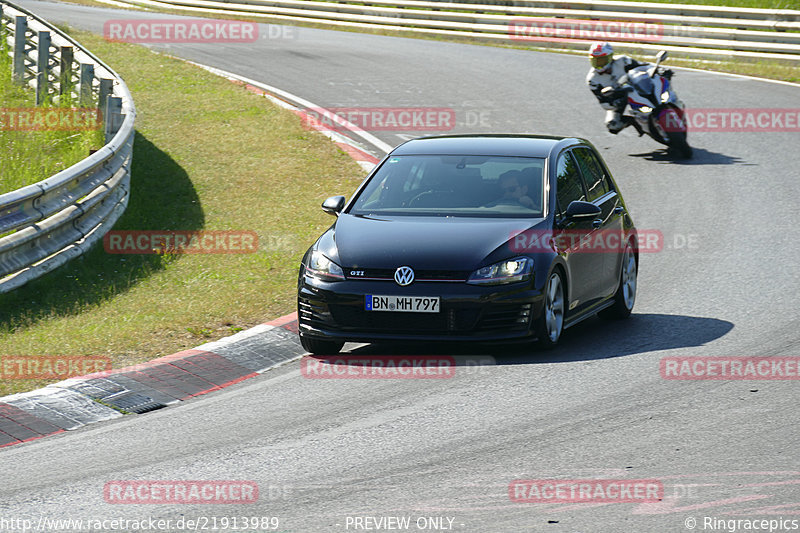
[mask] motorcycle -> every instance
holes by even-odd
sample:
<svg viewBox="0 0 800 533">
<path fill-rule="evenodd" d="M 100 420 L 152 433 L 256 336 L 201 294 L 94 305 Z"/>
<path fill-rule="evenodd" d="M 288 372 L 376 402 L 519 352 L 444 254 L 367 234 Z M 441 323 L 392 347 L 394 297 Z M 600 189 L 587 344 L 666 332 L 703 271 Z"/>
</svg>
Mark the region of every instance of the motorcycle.
<svg viewBox="0 0 800 533">
<path fill-rule="evenodd" d="M 640 136 L 646 133 L 656 141 L 667 146 L 670 152 L 687 159 L 692 157 L 692 150 L 687 141 L 687 125 L 684 106 L 677 96 L 671 84 L 672 71 L 659 68 L 660 64 L 668 55 L 667 51 L 660 51 L 657 55 L 657 60 L 654 66 L 643 65 L 632 69 L 618 80 L 619 87 L 606 87 L 601 92 L 611 100 L 621 101 L 619 107 L 621 112 L 629 105 L 632 115 L 622 116 L 625 121 L 636 128 Z"/>
</svg>

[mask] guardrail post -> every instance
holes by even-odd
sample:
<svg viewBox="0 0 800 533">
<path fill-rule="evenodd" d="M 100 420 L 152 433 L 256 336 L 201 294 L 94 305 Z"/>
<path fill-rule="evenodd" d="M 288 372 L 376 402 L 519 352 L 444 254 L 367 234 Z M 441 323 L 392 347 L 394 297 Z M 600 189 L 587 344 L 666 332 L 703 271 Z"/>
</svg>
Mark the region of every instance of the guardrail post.
<svg viewBox="0 0 800 533">
<path fill-rule="evenodd" d="M 50 52 L 51 36 L 49 31 L 39 31 L 37 41 L 36 87 L 36 100 L 35 104 L 38 106 L 43 104 L 48 94 L 50 63 Z"/>
<path fill-rule="evenodd" d="M 94 65 L 92 64 L 80 63 L 79 97 L 80 105 L 86 107 L 93 105 L 93 96 L 92 85 L 94 77 Z"/>
<path fill-rule="evenodd" d="M 59 94 L 63 97 L 70 99 L 72 95 L 73 83 L 73 66 L 74 54 L 72 46 L 60 46 L 59 85 Z"/>
<path fill-rule="evenodd" d="M 122 100 L 120 97 L 108 96 L 105 108 L 104 120 L 105 124 L 104 132 L 105 136 L 105 142 L 108 143 L 112 139 L 119 129 L 123 121 L 124 117 L 122 113 Z"/>
<path fill-rule="evenodd" d="M 98 106 L 101 112 L 102 113 L 106 113 L 107 100 L 110 95 L 111 97 L 113 86 L 113 80 L 105 78 L 100 79 L 99 91 Z"/>
<path fill-rule="evenodd" d="M 0 2 L 0 35 L 0 54 L 9 54 L 13 59 L 13 73 L 15 82 L 34 88 L 37 104 L 55 99 L 70 105 L 79 100 L 88 108 L 104 107 L 107 112 L 103 125 L 107 140 L 122 136 L 117 143 L 37 183 L 0 196 L 0 233 L 2 244 L 0 252 L 0 296 L 44 275 L 88 250 L 104 236 L 127 207 L 134 128 L 135 109 L 131 94 L 122 78 L 89 51 L 46 21 L 34 15 L 22 12 L 4 0 Z M 99 68 L 111 79 L 101 81 L 97 77 Z M 78 59 L 88 55 L 87 64 L 81 64 L 78 72 Z M 98 84 L 104 100 L 97 102 Z"/>
<path fill-rule="evenodd" d="M 19 84 L 23 84 L 25 77 L 25 50 L 27 26 L 27 18 L 24 16 L 16 16 L 15 21 L 13 58 L 12 77 L 13 81 Z"/>
</svg>

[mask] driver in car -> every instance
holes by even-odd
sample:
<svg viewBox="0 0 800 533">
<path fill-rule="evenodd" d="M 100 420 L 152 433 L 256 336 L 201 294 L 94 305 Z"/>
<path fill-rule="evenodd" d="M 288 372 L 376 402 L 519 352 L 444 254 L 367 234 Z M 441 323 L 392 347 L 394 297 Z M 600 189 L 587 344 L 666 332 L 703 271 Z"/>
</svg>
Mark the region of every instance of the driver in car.
<svg viewBox="0 0 800 533">
<path fill-rule="evenodd" d="M 500 205 L 521 205 L 533 209 L 535 204 L 532 199 L 527 195 L 528 187 L 520 184 L 519 178 L 522 173 L 520 170 L 510 170 L 499 176 L 499 183 L 503 196 L 491 204 L 489 207 Z"/>
</svg>

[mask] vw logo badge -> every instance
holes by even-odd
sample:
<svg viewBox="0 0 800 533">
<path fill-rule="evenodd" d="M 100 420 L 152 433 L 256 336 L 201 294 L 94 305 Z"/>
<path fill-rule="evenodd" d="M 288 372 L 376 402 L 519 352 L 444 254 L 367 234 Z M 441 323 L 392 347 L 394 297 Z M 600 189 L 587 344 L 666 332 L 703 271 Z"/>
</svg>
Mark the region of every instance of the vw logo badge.
<svg viewBox="0 0 800 533">
<path fill-rule="evenodd" d="M 410 267 L 406 266 L 401 266 L 395 271 L 394 278 L 397 284 L 401 286 L 406 286 L 411 284 L 414 280 L 414 271 Z"/>
</svg>

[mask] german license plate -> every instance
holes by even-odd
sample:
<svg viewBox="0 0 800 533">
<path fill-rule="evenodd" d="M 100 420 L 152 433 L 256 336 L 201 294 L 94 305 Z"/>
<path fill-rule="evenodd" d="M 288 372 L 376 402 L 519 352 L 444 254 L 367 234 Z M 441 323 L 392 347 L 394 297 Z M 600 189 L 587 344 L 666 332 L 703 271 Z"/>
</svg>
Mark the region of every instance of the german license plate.
<svg viewBox="0 0 800 533">
<path fill-rule="evenodd" d="M 440 310 L 440 297 L 406 296 L 377 295 L 365 295 L 365 311 L 413 312 L 438 313 Z"/>
</svg>

